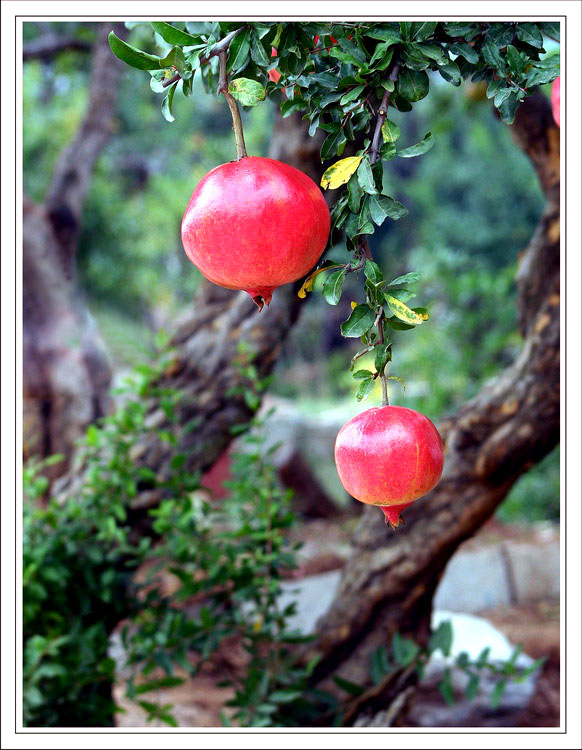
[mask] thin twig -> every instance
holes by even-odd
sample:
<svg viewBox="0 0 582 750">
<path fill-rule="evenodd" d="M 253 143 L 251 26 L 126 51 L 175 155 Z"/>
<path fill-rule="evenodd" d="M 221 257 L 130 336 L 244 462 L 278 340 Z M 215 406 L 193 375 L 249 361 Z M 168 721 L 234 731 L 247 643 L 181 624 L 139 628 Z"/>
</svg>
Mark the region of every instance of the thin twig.
<svg viewBox="0 0 582 750">
<path fill-rule="evenodd" d="M 378 160 L 380 153 L 380 146 L 382 134 L 382 127 L 386 118 L 391 91 L 386 90 L 383 97 L 378 111 L 374 135 L 370 149 L 370 163 L 373 164 Z M 395 82 L 398 74 L 399 66 L 399 62 L 395 62 L 392 66 L 391 71 L 388 77 L 389 81 Z"/>
<path fill-rule="evenodd" d="M 219 56 L 222 51 L 227 50 L 230 44 L 237 34 L 241 32 L 247 26 L 241 26 L 241 27 L 229 33 L 213 47 L 211 51 L 200 57 L 200 65 L 205 64 L 210 61 L 210 59 L 216 56 Z M 161 84 L 164 88 L 181 79 L 181 77 L 178 72 L 171 78 Z"/>
<path fill-rule="evenodd" d="M 231 113 L 236 142 L 237 161 L 247 157 L 247 153 L 244 140 L 242 121 L 237 102 L 228 90 L 228 80 L 226 70 L 228 52 L 228 48 L 224 47 L 219 53 L 220 70 L 219 75 L 219 83 L 217 93 L 222 93 L 226 100 Z"/>
</svg>

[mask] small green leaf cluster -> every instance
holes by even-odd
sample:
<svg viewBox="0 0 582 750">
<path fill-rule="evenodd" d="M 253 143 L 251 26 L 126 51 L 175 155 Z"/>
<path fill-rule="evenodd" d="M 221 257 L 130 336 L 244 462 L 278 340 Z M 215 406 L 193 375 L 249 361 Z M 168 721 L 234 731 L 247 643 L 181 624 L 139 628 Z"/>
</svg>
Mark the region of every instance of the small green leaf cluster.
<svg viewBox="0 0 582 750">
<path fill-rule="evenodd" d="M 369 672 L 374 685 L 380 685 L 396 671 L 400 669 L 414 669 L 421 680 L 424 675 L 426 666 L 431 656 L 438 651 L 445 657 L 450 657 L 453 638 L 453 629 L 450 621 L 443 621 L 431 634 L 427 645 L 423 648 L 413 640 L 395 632 L 389 648 L 381 644 L 370 656 Z M 521 682 L 541 667 L 546 659 L 541 658 L 524 668 L 517 668 L 516 662 L 523 649 L 518 644 L 507 661 L 493 661 L 489 659 L 490 647 L 484 648 L 477 658 L 472 660 L 466 652 L 462 652 L 455 657 L 455 665 L 467 675 L 467 682 L 465 688 L 465 696 L 468 701 L 473 700 L 477 695 L 482 677 L 487 671 L 498 678 L 490 697 L 492 709 L 496 709 L 499 705 L 505 689 L 510 682 Z M 456 699 L 450 667 L 446 667 L 438 686 L 439 692 L 447 705 L 453 705 Z M 365 692 L 364 686 L 346 680 L 336 675 L 334 679 L 336 684 L 350 695 L 357 697 Z"/>
<path fill-rule="evenodd" d="M 244 726 L 300 726 L 322 710 L 322 698 L 312 695 L 307 682 L 318 660 L 300 665 L 293 647 L 310 639 L 288 626 L 296 604 L 280 608 L 281 579 L 294 568 L 297 545 L 290 545 L 287 535 L 295 520 L 290 508 L 290 493 L 281 488 L 271 458 L 277 447 L 265 448 L 260 418 L 233 428 L 234 435 L 246 432 L 240 451 L 232 457 L 230 496 L 219 504 L 200 491 L 199 476 L 188 470 L 186 456 L 181 450 L 176 415 L 181 393 L 161 386 L 162 376 L 172 362 L 172 353 L 162 354 L 154 365 L 139 365 L 120 392 L 121 407 L 101 424 L 89 428 L 78 459 L 82 482 L 64 503 L 52 498 L 44 507 L 37 505 L 49 486 L 41 471 L 60 457 L 28 464 L 25 471 L 23 586 L 24 648 L 24 721 L 27 726 L 108 726 L 117 710 L 111 695 L 117 667 L 108 653 L 111 633 L 120 623 L 127 696 L 145 710 L 148 720 L 176 726 L 171 706 L 148 699 L 148 693 L 180 684 L 236 641 L 248 655 L 244 669 L 225 674 L 224 684 L 232 685 L 234 697 L 225 708 L 224 721 Z M 254 411 L 269 380 L 260 378 L 248 349 L 241 347 L 238 357 L 240 381 L 235 390 Z M 136 461 L 145 440 L 170 447 L 169 472 L 155 472 Z M 132 531 L 138 511 L 133 502 L 141 492 L 160 494 L 162 500 L 140 520 L 147 533 L 140 537 Z M 151 403 L 163 410 L 170 428 L 160 430 L 151 417 Z M 164 584 L 170 574 L 177 584 L 170 594 Z"/>
<path fill-rule="evenodd" d="M 357 401 L 363 400 L 371 393 L 376 379 L 380 377 L 397 381 L 404 387 L 404 382 L 399 376 L 385 376 L 386 367 L 392 359 L 392 343 L 390 336 L 393 330 L 405 331 L 411 330 L 428 319 L 426 308 L 420 307 L 410 308 L 405 303 L 417 295 L 409 288 L 420 280 L 420 274 L 411 272 L 386 282 L 379 266 L 367 258 L 364 265 L 366 302 L 359 304 L 352 303 L 352 311 L 348 319 L 341 324 L 341 333 L 346 338 L 359 338 L 364 347 L 352 357 L 350 369 L 358 383 L 356 394 Z M 374 358 L 374 372 L 366 369 L 354 370 L 358 359 L 370 352 Z M 324 287 L 324 296 L 326 296 L 326 287 L 330 279 L 328 278 Z M 333 275 L 341 273 L 336 270 Z"/>
</svg>

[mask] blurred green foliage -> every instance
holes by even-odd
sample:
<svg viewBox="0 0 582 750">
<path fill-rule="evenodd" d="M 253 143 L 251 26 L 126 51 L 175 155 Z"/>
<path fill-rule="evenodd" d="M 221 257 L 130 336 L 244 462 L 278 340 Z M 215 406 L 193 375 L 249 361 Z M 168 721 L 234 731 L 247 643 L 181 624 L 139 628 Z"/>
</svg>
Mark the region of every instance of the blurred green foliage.
<svg viewBox="0 0 582 750">
<path fill-rule="evenodd" d="M 476 393 L 483 383 L 508 364 L 521 343 L 516 329 L 514 276 L 518 252 L 526 246 L 544 204 L 535 174 L 527 157 L 514 145 L 509 128 L 500 122 L 473 86 L 452 87 L 437 77 L 428 96 L 409 113 L 391 112 L 392 119 L 402 127 L 402 146 L 417 142 L 430 129 L 435 135 L 435 147 L 422 158 L 390 161 L 385 170 L 391 193 L 411 210 L 399 223 L 386 222 L 372 238 L 372 253 L 386 275 L 395 276 L 412 269 L 423 272 L 422 291 L 414 303 L 428 307 L 432 318 L 412 336 L 395 333 L 394 359 L 389 374 L 401 375 L 408 385 L 405 395 L 398 384 L 391 387 L 391 400 L 425 411 L 436 421 Z M 184 306 L 190 304 L 200 276 L 183 253 L 179 233 L 180 221 L 192 190 L 205 172 L 235 156 L 229 115 L 223 102 L 195 83 L 193 97 L 176 100 L 175 123 L 165 123 L 159 112 L 159 97 L 146 86 L 141 72 L 125 68 L 120 89 L 116 129 L 97 165 L 85 209 L 78 260 L 82 282 L 116 366 L 138 363 L 151 348 L 156 328 L 167 327 Z M 23 107 L 24 187 L 34 200 L 42 199 L 60 149 L 69 141 L 85 111 L 90 65 L 88 54 L 67 51 L 50 63 L 27 62 L 24 67 Z M 350 278 L 339 308 L 329 308 L 319 295 L 310 295 L 308 316 L 304 313 L 286 346 L 272 391 L 320 407 L 354 400 L 354 384 L 345 366 L 356 349 L 339 336 L 339 324 L 349 313 Z M 516 485 L 502 512 L 518 519 L 555 518 L 559 467 L 557 451 Z M 274 114 L 268 102 L 243 113 L 248 152 L 266 156 Z M 130 32 L 136 44 L 151 44 L 151 33 L 139 25 Z M 75 25 L 75 33 L 91 40 L 95 28 L 90 24 Z M 24 24 L 25 39 L 42 33 L 37 24 Z M 345 261 L 338 247 L 329 256 Z"/>
</svg>

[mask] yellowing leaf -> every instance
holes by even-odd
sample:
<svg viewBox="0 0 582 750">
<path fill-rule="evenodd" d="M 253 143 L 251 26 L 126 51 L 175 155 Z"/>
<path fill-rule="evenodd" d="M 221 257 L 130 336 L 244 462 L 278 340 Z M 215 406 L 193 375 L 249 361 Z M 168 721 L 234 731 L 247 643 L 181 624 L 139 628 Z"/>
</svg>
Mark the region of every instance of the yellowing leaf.
<svg viewBox="0 0 582 750">
<path fill-rule="evenodd" d="M 340 160 L 329 167 L 322 176 L 320 184 L 324 190 L 328 188 L 335 189 L 348 182 L 353 173 L 356 171 L 364 155 L 345 158 Z"/>
<path fill-rule="evenodd" d="M 314 282 L 316 276 L 322 272 L 331 270 L 333 268 L 337 268 L 343 264 L 331 263 L 327 263 L 329 264 L 312 272 L 305 280 L 302 286 L 298 292 L 298 297 L 302 299 L 306 297 L 307 293 L 313 291 Z"/>
<path fill-rule="evenodd" d="M 355 309 L 358 305 L 358 303 L 354 301 L 353 301 L 349 304 L 351 305 L 351 309 Z"/>
<path fill-rule="evenodd" d="M 428 313 L 418 313 L 409 308 L 407 305 L 389 294 L 385 294 L 385 298 L 393 314 L 402 321 L 410 325 L 418 325 L 429 319 Z"/>
</svg>

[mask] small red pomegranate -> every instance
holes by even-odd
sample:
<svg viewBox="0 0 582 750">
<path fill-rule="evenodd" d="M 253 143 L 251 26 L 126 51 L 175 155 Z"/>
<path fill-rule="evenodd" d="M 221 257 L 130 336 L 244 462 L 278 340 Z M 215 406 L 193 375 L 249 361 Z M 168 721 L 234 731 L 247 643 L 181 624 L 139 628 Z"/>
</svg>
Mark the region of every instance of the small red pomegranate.
<svg viewBox="0 0 582 750">
<path fill-rule="evenodd" d="M 412 409 L 396 406 L 384 406 L 369 409 L 355 416 L 342 427 L 338 434 L 335 445 L 335 459 L 338 473 L 343 486 L 356 499 L 364 503 L 381 507 L 387 521 L 395 528 L 400 524 L 400 513 L 407 506 L 430 491 L 439 482 L 443 467 L 443 446 L 441 437 L 435 426 L 427 417 Z"/>
<path fill-rule="evenodd" d="M 560 75 L 554 81 L 552 85 L 551 94 L 551 104 L 553 117 L 555 122 L 558 127 L 560 127 Z"/>
<path fill-rule="evenodd" d="M 247 291 L 260 308 L 269 303 L 275 288 L 301 278 L 316 264 L 326 245 L 330 229 L 330 212 L 320 189 L 306 174 L 280 161 L 261 157 L 245 157 L 213 168 L 196 186 L 183 218 L 181 230 L 183 246 L 189 258 L 207 279 L 222 287 Z"/>
</svg>

